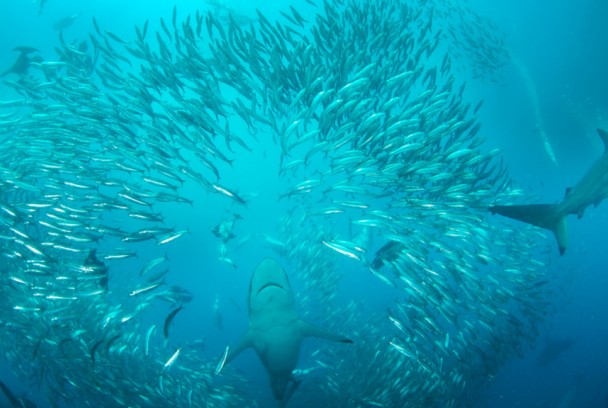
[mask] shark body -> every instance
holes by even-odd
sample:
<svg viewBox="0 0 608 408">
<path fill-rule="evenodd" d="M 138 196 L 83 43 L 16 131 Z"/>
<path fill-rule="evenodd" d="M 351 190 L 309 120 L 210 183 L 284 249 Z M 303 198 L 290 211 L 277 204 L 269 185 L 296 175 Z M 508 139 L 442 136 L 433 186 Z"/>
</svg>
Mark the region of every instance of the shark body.
<svg viewBox="0 0 608 408">
<path fill-rule="evenodd" d="M 10 68 L 9 68 L 0 75 L 1 78 L 11 73 L 16 74 L 20 76 L 26 75 L 32 62 L 38 62 L 42 61 L 42 57 L 38 56 L 31 57 L 30 54 L 39 52 L 35 48 L 24 46 L 14 47 L 13 51 L 17 51 L 20 53 L 17 59 Z"/>
<path fill-rule="evenodd" d="M 547 338 L 545 344 L 538 357 L 537 363 L 538 367 L 546 367 L 554 361 L 566 350 L 576 343 L 576 339 L 567 338 L 563 339 Z"/>
<path fill-rule="evenodd" d="M 249 326 L 248 330 L 238 345 L 230 350 L 226 358 L 226 365 L 244 350 L 250 347 L 254 348 L 258 356 L 268 373 L 273 394 L 282 407 L 287 402 L 299 384 L 293 375 L 293 371 L 298 361 L 300 348 L 303 339 L 308 336 L 320 337 L 339 342 L 352 343 L 350 339 L 329 332 L 321 328 L 301 320 L 296 313 L 293 293 L 286 273 L 277 261 L 268 258 L 261 261 L 255 269 L 250 282 L 248 299 L 249 313 Z"/>
<path fill-rule="evenodd" d="M 505 206 L 490 206 L 489 209 L 492 214 L 498 214 L 529 223 L 552 231 L 556 238 L 560 254 L 564 254 L 568 244 L 567 234 L 566 215 L 575 214 L 581 219 L 586 208 L 591 205 L 598 206 L 608 195 L 608 132 L 601 129 L 596 129 L 605 147 L 603 154 L 591 167 L 574 188 L 567 189 L 564 200 L 558 204 L 509 205 Z"/>
</svg>

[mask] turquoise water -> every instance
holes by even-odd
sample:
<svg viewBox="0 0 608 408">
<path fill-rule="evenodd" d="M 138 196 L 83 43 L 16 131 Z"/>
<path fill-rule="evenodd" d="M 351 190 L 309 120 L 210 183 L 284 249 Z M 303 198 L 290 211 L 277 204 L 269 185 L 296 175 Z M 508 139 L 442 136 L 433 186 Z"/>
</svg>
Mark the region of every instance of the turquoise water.
<svg viewBox="0 0 608 408">
<path fill-rule="evenodd" d="M 312 337 L 303 341 L 293 379 L 301 382 L 285 406 L 556 406 L 571 407 L 604 406 L 608 397 L 605 252 L 606 204 L 588 208 L 582 218 L 568 217 L 569 248 L 560 257 L 552 233 L 487 212 L 488 205 L 558 203 L 605 151 L 595 129 L 608 127 L 605 40 L 607 7 L 599 1 L 565 2 L 406 2 L 198 2 L 90 2 L 84 6 L 58 0 L 32 3 L 6 0 L 1 6 L 0 71 L 8 70 L 0 85 L 1 249 L 2 381 L 15 397 L 45 406 L 276 406 L 266 370 L 253 350 L 247 350 L 213 375 L 227 345 L 233 349 L 247 329 L 250 277 L 262 258 L 277 258 L 289 277 L 299 317 L 354 341 L 346 345 Z M 14 47 L 31 47 L 27 67 L 13 65 L 20 54 Z M 6 392 L 0 402 L 11 407 Z"/>
</svg>

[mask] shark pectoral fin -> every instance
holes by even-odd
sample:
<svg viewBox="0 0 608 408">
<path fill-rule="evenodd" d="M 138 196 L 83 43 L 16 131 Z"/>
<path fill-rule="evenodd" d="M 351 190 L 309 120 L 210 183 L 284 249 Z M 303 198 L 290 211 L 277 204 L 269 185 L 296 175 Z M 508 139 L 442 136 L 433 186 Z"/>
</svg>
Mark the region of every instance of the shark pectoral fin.
<svg viewBox="0 0 608 408">
<path fill-rule="evenodd" d="M 556 219 L 558 206 L 550 204 L 534 204 L 530 205 L 500 205 L 490 206 L 489 209 L 492 214 L 498 214 L 544 228 L 548 229 L 552 229 Z"/>
<path fill-rule="evenodd" d="M 229 363 L 243 351 L 248 348 L 253 346 L 253 336 L 250 329 L 248 330 L 241 340 L 234 348 L 230 349 L 225 360 L 225 364 Z"/>
<path fill-rule="evenodd" d="M 322 338 L 327 339 L 333 341 L 347 343 L 353 343 L 353 341 L 341 335 L 336 334 L 328 331 L 322 328 L 309 323 L 302 320 L 299 320 L 298 324 L 303 337 L 309 336 Z"/>
<path fill-rule="evenodd" d="M 558 205 L 550 204 L 534 204 L 532 205 L 508 205 L 504 206 L 498 205 L 489 207 L 489 211 L 493 214 L 498 214 L 550 230 L 554 233 L 558 244 L 560 255 L 564 254 L 568 244 L 567 235 L 566 214 L 560 214 Z"/>
</svg>

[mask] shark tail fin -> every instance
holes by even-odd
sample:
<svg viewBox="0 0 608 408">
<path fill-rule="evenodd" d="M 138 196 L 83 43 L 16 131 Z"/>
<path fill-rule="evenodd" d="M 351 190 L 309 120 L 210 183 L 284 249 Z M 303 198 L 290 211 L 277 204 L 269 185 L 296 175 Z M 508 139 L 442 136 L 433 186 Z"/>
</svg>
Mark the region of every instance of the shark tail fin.
<svg viewBox="0 0 608 408">
<path fill-rule="evenodd" d="M 301 380 L 296 380 L 291 374 L 291 378 L 288 380 L 291 382 L 291 386 L 288 386 L 286 389 L 282 399 L 279 402 L 279 407 L 281 408 L 285 407 L 287 403 L 290 399 L 293 394 L 297 389 L 299 386 L 301 382 Z"/>
<path fill-rule="evenodd" d="M 564 254 L 568 244 L 567 235 L 567 227 L 565 215 L 558 213 L 558 205 L 552 204 L 536 204 L 530 205 L 489 206 L 489 209 L 492 214 L 498 214 L 521 221 L 552 231 L 557 241 L 560 254 Z"/>
<path fill-rule="evenodd" d="M 347 343 L 354 343 L 351 339 L 328 331 L 322 328 L 307 322 L 300 320 L 299 323 L 300 330 L 303 337 L 309 336 L 322 338 L 327 339 L 333 341 Z"/>
</svg>

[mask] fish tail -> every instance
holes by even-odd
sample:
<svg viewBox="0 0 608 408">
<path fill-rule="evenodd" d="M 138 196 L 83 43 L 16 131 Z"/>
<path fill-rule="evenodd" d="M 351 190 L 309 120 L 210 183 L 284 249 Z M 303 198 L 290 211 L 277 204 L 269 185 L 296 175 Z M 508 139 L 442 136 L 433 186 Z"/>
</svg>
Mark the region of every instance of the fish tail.
<svg viewBox="0 0 608 408">
<path fill-rule="evenodd" d="M 498 205 L 489 207 L 489 211 L 493 214 L 498 214 L 544 228 L 552 231 L 557 241 L 560 254 L 564 254 L 568 244 L 567 233 L 566 214 L 562 214 L 559 210 L 559 206 L 555 204 L 535 204 L 531 205 L 512 205 L 504 206 Z"/>
</svg>

